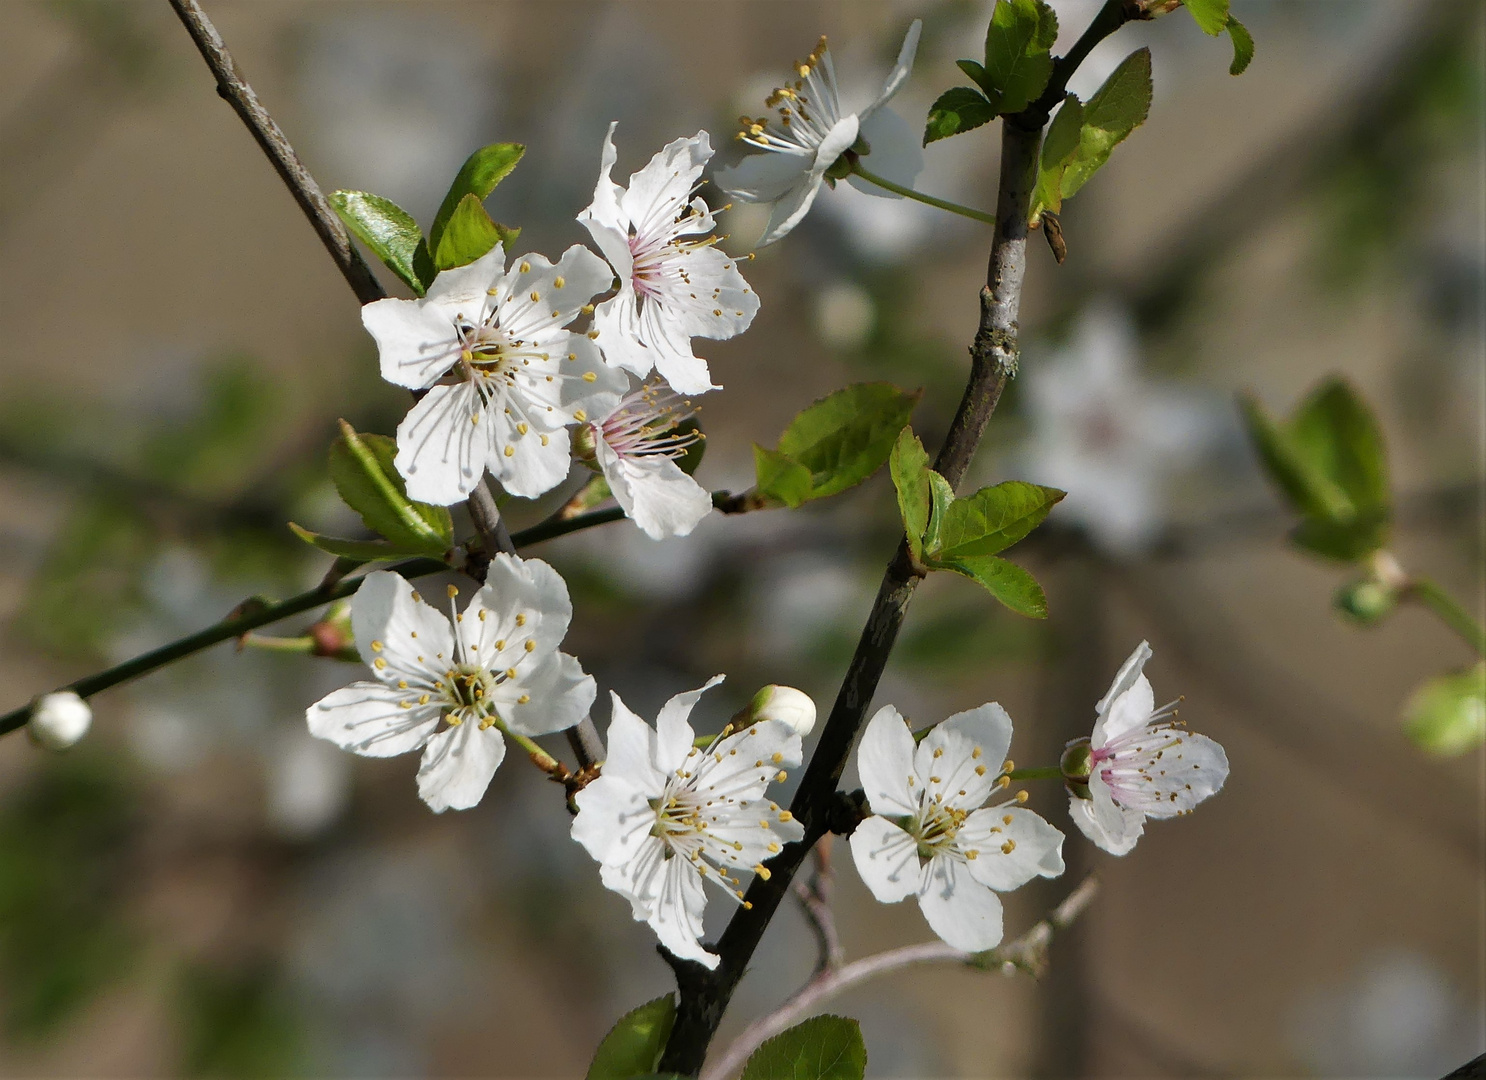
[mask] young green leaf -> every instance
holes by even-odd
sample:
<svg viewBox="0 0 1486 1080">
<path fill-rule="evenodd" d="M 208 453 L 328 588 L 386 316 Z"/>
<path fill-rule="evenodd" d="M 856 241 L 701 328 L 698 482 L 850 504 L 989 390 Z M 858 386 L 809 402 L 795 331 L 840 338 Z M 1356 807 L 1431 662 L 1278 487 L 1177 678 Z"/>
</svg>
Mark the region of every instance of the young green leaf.
<svg viewBox="0 0 1486 1080">
<path fill-rule="evenodd" d="M 930 564 L 933 569 L 948 569 L 972 579 L 984 587 L 1000 602 L 1012 610 L 1032 618 L 1046 618 L 1048 613 L 1045 593 L 1030 573 L 1021 567 L 997 556 L 982 555 L 978 556 L 962 556 L 936 561 Z"/>
<path fill-rule="evenodd" d="M 408 499 L 404 482 L 394 465 L 396 442 L 387 436 L 359 434 L 348 424 L 341 421 L 342 436 L 331 445 L 329 457 L 330 476 L 343 500 L 360 515 L 366 526 L 401 550 L 440 556 L 453 544 L 453 524 L 448 508 L 414 502 Z"/>
<path fill-rule="evenodd" d="M 827 1014 L 813 1017 L 762 1043 L 745 1065 L 739 1080 L 862 1080 L 865 1074 L 867 1056 L 859 1025 L 852 1019 Z"/>
<path fill-rule="evenodd" d="M 1442 675 L 1431 679 L 1420 685 L 1410 697 L 1404 708 L 1405 729 L 1409 738 L 1424 751 L 1441 756 L 1457 756 L 1474 750 L 1486 742 L 1486 662 L 1467 671 Z"/>
<path fill-rule="evenodd" d="M 1059 490 L 1019 481 L 1008 481 L 980 490 L 968 497 L 956 500 L 948 509 L 940 536 L 942 544 L 941 557 L 949 558 L 993 555 L 1013 545 L 1034 529 L 1065 494 Z"/>
<path fill-rule="evenodd" d="M 923 539 L 923 550 L 929 556 L 936 556 L 942 546 L 941 537 L 945 522 L 955 502 L 953 489 L 944 477 L 936 471 L 931 470 L 926 474 L 929 481 L 931 506 L 929 520 Z"/>
<path fill-rule="evenodd" d="M 481 203 L 518 164 L 525 151 L 524 145 L 511 143 L 496 143 L 484 147 L 471 154 L 458 172 L 437 213 L 429 233 L 429 249 L 437 252 L 447 225 L 464 199 L 472 193 Z"/>
<path fill-rule="evenodd" d="M 357 563 L 394 560 L 417 554 L 426 553 L 421 548 L 409 550 L 402 549 L 386 540 L 353 540 L 327 536 L 305 529 L 293 522 L 289 522 L 288 527 L 296 536 L 315 547 L 337 557 L 353 560 Z"/>
<path fill-rule="evenodd" d="M 979 127 L 995 118 L 997 111 L 995 105 L 978 90 L 968 87 L 956 87 L 945 92 L 936 100 L 929 111 L 923 138 L 923 145 Z"/>
<path fill-rule="evenodd" d="M 1344 379 L 1336 377 L 1324 381 L 1301 405 L 1289 424 L 1292 437 L 1300 451 L 1314 466 L 1344 492 L 1354 513 L 1388 508 L 1389 500 L 1385 449 L 1380 429 L 1371 411 Z"/>
<path fill-rule="evenodd" d="M 894 484 L 909 546 L 915 558 L 923 558 L 923 538 L 928 528 L 932 502 L 929 461 L 921 442 L 909 427 L 904 426 L 892 450 L 889 463 L 890 473 Z"/>
<path fill-rule="evenodd" d="M 1084 119 L 1083 105 L 1075 95 L 1069 93 L 1047 129 L 1040 157 L 1038 178 L 1034 194 L 1031 220 L 1037 220 L 1044 210 L 1060 213 L 1062 201 L 1062 178 L 1067 165 L 1074 159 L 1080 149 Z"/>
<path fill-rule="evenodd" d="M 1253 60 L 1255 53 L 1255 43 L 1252 36 L 1243 24 L 1230 16 L 1227 21 L 1227 27 L 1233 47 L 1234 56 L 1230 68 L 1230 74 L 1234 76 L 1242 74 Z"/>
<path fill-rule="evenodd" d="M 1060 185 L 1061 197 L 1065 199 L 1073 196 L 1107 160 L 1113 149 L 1147 118 L 1152 98 L 1151 56 L 1148 48 L 1141 48 L 1124 60 L 1084 106 L 1079 148 L 1064 170 Z"/>
<path fill-rule="evenodd" d="M 778 453 L 804 466 L 810 474 L 809 500 L 835 495 L 869 478 L 886 462 L 899 432 L 904 428 L 920 394 L 904 392 L 889 383 L 855 383 L 812 404 L 794 418 L 778 443 Z"/>
<path fill-rule="evenodd" d="M 653 1074 L 671 1031 L 675 1017 L 674 997 L 668 994 L 644 1004 L 624 1015 L 602 1040 L 586 1075 L 586 1080 L 630 1080 Z"/>
<path fill-rule="evenodd" d="M 754 444 L 754 451 L 756 471 L 756 488 L 762 494 L 793 509 L 798 507 L 811 498 L 811 472 L 807 467 L 781 453 Z"/>
<path fill-rule="evenodd" d="M 991 83 L 984 67 L 979 61 L 961 59 L 956 61 L 956 65 L 990 98 L 997 94 Z"/>
<path fill-rule="evenodd" d="M 473 193 L 465 196 L 451 215 L 439 239 L 432 249 L 433 265 L 440 271 L 469 264 L 492 250 L 497 243 L 511 244 L 520 231 L 508 229 L 492 220 L 478 197 Z"/>
<path fill-rule="evenodd" d="M 1194 20 L 1201 29 L 1210 36 L 1218 36 L 1225 28 L 1229 18 L 1229 0 L 1184 0 L 1184 5 L 1191 14 Z"/>
<path fill-rule="evenodd" d="M 426 290 L 428 280 L 422 279 L 415 266 L 415 254 L 423 239 L 421 231 L 412 217 L 390 200 L 367 192 L 340 190 L 330 193 L 328 201 L 349 230 L 358 238 L 391 270 L 421 297 Z"/>
<path fill-rule="evenodd" d="M 987 32 L 984 65 L 988 82 L 1000 95 L 996 108 L 1000 114 L 1009 114 L 1022 111 L 1042 94 L 1052 73 L 1053 65 L 1051 49 L 1057 39 L 1057 19 L 1051 8 L 1042 0 L 997 0 Z"/>
</svg>

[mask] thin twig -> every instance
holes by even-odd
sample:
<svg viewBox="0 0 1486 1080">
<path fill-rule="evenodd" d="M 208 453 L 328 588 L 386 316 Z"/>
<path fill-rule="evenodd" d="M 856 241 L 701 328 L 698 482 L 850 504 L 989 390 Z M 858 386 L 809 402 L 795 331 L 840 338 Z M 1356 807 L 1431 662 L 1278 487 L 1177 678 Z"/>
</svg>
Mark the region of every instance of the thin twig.
<svg viewBox="0 0 1486 1080">
<path fill-rule="evenodd" d="M 958 950 L 939 940 L 886 951 L 859 960 L 818 971 L 805 986 L 773 1012 L 753 1021 L 728 1047 L 722 1056 L 702 1073 L 701 1080 L 726 1080 L 741 1071 L 748 1059 L 762 1043 L 800 1022 L 829 1000 L 856 985 L 885 974 L 923 963 L 956 962 L 1009 975 L 1024 969 L 1039 978 L 1046 969 L 1048 948 L 1055 934 L 1067 929 L 1090 906 L 1098 891 L 1097 878 L 1089 876 L 1043 919 L 1020 937 L 986 953 L 974 954 Z"/>
<path fill-rule="evenodd" d="M 794 882 L 793 889 L 808 923 L 817 939 L 818 951 L 816 974 L 841 967 L 844 961 L 844 951 L 837 932 L 831 902 L 834 885 L 834 874 L 831 864 L 831 849 L 834 838 L 830 833 L 820 839 L 813 850 L 814 865 L 807 878 Z"/>
</svg>

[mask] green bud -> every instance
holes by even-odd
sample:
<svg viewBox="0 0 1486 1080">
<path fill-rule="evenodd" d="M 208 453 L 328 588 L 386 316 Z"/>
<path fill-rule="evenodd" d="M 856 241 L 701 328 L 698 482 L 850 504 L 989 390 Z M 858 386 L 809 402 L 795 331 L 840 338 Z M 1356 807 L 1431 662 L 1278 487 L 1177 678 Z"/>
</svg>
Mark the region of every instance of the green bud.
<svg viewBox="0 0 1486 1080">
<path fill-rule="evenodd" d="M 1068 742 L 1060 760 L 1060 768 L 1064 778 L 1071 785 L 1077 783 L 1085 786 L 1091 772 L 1092 764 L 1092 752 L 1089 738 L 1082 738 Z"/>
<path fill-rule="evenodd" d="M 1369 577 L 1343 585 L 1335 594 L 1333 602 L 1338 611 L 1351 620 L 1363 626 L 1375 625 L 1390 613 L 1397 604 L 1398 594 L 1396 589 L 1375 578 Z"/>
<path fill-rule="evenodd" d="M 581 424 L 572 432 L 571 441 L 571 451 L 577 459 L 593 467 L 596 460 L 596 437 L 591 424 Z"/>
<path fill-rule="evenodd" d="M 824 173 L 825 179 L 832 182 L 846 178 L 852 174 L 854 163 L 852 152 L 848 151 L 837 158 Z"/>
</svg>

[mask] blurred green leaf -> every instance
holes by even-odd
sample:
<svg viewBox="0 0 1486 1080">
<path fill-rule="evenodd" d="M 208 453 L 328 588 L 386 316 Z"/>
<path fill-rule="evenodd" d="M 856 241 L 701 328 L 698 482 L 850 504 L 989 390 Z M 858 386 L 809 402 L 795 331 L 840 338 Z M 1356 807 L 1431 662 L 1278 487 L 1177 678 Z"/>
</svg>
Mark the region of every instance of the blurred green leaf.
<svg viewBox="0 0 1486 1080">
<path fill-rule="evenodd" d="M 1184 5 L 1191 14 L 1195 22 L 1204 32 L 1212 36 L 1217 36 L 1226 28 L 1229 17 L 1229 0 L 1184 0 Z"/>
<path fill-rule="evenodd" d="M 1482 663 L 1467 671 L 1443 675 L 1430 679 L 1417 688 L 1404 707 L 1405 730 L 1409 738 L 1424 751 L 1441 756 L 1458 756 L 1474 750 L 1486 741 L 1486 663 Z"/>
<path fill-rule="evenodd" d="M 1033 200 L 1032 220 L 1036 220 L 1043 210 L 1061 211 L 1063 174 L 1080 149 L 1084 116 L 1083 105 L 1074 94 L 1068 94 L 1049 126 L 1044 139 L 1039 165 L 1038 178 Z"/>
<path fill-rule="evenodd" d="M 359 514 L 368 528 L 402 550 L 441 557 L 453 543 L 453 523 L 448 509 L 412 501 L 407 497 L 404 481 L 395 468 L 396 442 L 387 436 L 357 433 L 346 421 L 341 421 L 341 436 L 332 444 L 329 455 L 329 474 L 342 499 Z"/>
<path fill-rule="evenodd" d="M 1053 506 L 1065 496 L 1063 491 L 1020 481 L 1007 481 L 980 490 L 970 496 L 955 500 L 948 508 L 940 538 L 943 547 L 937 551 L 926 546 L 930 553 L 949 558 L 993 555 L 1018 542 L 1044 520 Z"/>
<path fill-rule="evenodd" d="M 811 497 L 811 473 L 807 467 L 778 452 L 753 444 L 756 470 L 756 487 L 760 493 L 793 509 L 798 507 Z"/>
<path fill-rule="evenodd" d="M 141 446 L 142 465 L 149 474 L 171 484 L 202 493 L 217 494 L 240 486 L 261 471 L 267 446 L 286 413 L 283 391 L 250 356 L 233 356 L 214 364 L 204 372 L 200 406 L 191 415 L 167 422 L 146 437 Z"/>
<path fill-rule="evenodd" d="M 181 1073 L 188 1077 L 208 1077 L 226 1080 L 262 1080 L 306 1074 L 305 1025 L 280 975 L 267 963 L 256 963 L 233 969 L 198 963 L 185 966 L 178 987 L 178 1001 L 183 1025 Z"/>
<path fill-rule="evenodd" d="M 889 465 L 909 546 L 915 558 L 921 558 L 923 553 L 923 537 L 928 528 L 932 502 L 929 461 L 921 442 L 910 427 L 903 427 L 891 452 Z"/>
<path fill-rule="evenodd" d="M 933 554 L 941 548 L 943 528 L 955 502 L 953 489 L 945 478 L 935 471 L 929 469 L 927 473 L 930 495 L 930 511 L 929 520 L 923 537 L 922 546 L 924 551 Z"/>
<path fill-rule="evenodd" d="M 988 82 L 1000 95 L 996 110 L 1003 114 L 1017 113 L 1026 108 L 1042 94 L 1052 73 L 1053 63 L 1050 53 L 1057 37 L 1057 19 L 1051 8 L 1041 0 L 997 0 L 986 36 L 984 65 Z"/>
<path fill-rule="evenodd" d="M 1255 53 L 1255 43 L 1253 37 L 1242 23 L 1230 16 L 1227 21 L 1226 27 L 1229 33 L 1233 47 L 1234 56 L 1230 68 L 1230 74 L 1234 76 L 1241 75 L 1253 60 Z"/>
<path fill-rule="evenodd" d="M 429 233 L 429 250 L 438 251 L 446 229 L 458 209 L 468 196 L 473 195 L 481 204 L 502 180 L 511 173 L 524 155 L 525 145 L 512 143 L 494 143 L 475 151 L 461 167 L 439 208 Z"/>
<path fill-rule="evenodd" d="M 1064 168 L 1060 183 L 1061 198 L 1066 199 L 1074 195 L 1108 159 L 1113 149 L 1147 118 L 1152 98 L 1151 54 L 1147 47 L 1132 54 L 1115 69 L 1083 108 L 1079 148 Z"/>
<path fill-rule="evenodd" d="M 1352 513 L 1387 508 L 1389 503 L 1385 448 L 1379 426 L 1370 409 L 1343 378 L 1334 377 L 1322 382 L 1302 404 L 1290 421 L 1290 433 L 1301 453 L 1314 467 L 1341 489 Z"/>
<path fill-rule="evenodd" d="M 674 995 L 668 994 L 644 1004 L 624 1015 L 602 1040 L 586 1075 L 586 1080 L 633 1080 L 637 1077 L 653 1074 L 671 1031 L 675 1017 Z"/>
<path fill-rule="evenodd" d="M 304 528 L 291 521 L 287 525 L 294 534 L 307 543 L 327 553 L 359 563 L 395 560 L 409 555 L 426 554 L 426 549 L 404 550 L 385 540 L 355 540 L 326 536 Z"/>
<path fill-rule="evenodd" d="M 978 90 L 967 87 L 955 87 L 943 93 L 933 104 L 929 112 L 922 141 L 925 146 L 932 142 L 974 129 L 987 123 L 997 115 L 996 105 Z"/>
<path fill-rule="evenodd" d="M 809 500 L 832 496 L 867 479 L 887 461 L 895 439 L 910 416 L 919 396 L 887 383 L 863 383 L 850 385 L 812 404 L 794 418 L 778 443 L 778 453 L 805 467 L 810 475 Z"/>
<path fill-rule="evenodd" d="M 391 270 L 421 297 L 432 279 L 422 279 L 415 265 L 415 254 L 423 240 L 422 233 L 414 219 L 392 201 L 368 192 L 337 190 L 329 195 L 328 200 L 348 229 L 356 236 Z"/>
<path fill-rule="evenodd" d="M 510 245 L 520 233 L 519 229 L 510 229 L 493 221 L 478 197 L 472 193 L 465 196 L 452 213 L 438 241 L 431 245 L 433 265 L 440 271 L 466 265 L 480 258 L 489 252 L 499 243 Z"/>
<path fill-rule="evenodd" d="M 979 556 L 960 556 L 932 561 L 929 565 L 934 569 L 948 569 L 974 580 L 1010 609 L 1028 617 L 1041 619 L 1047 617 L 1047 604 L 1044 591 L 1030 573 L 1021 567 L 997 556 L 983 555 Z"/>
<path fill-rule="evenodd" d="M 862 1080 L 865 1074 L 867 1054 L 858 1023 L 852 1019 L 828 1014 L 811 1018 L 762 1043 L 745 1065 L 739 1080 Z"/>
</svg>

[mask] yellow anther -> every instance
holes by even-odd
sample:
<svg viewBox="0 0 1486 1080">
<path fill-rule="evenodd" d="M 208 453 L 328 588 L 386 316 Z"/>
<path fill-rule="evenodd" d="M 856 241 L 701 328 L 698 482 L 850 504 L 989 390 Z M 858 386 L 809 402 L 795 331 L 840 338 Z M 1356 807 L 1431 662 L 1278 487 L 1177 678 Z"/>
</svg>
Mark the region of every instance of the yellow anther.
<svg viewBox="0 0 1486 1080">
<path fill-rule="evenodd" d="M 1005 776 L 1002 776 L 997 779 L 996 785 L 1002 788 L 1009 787 L 1011 781 L 1009 777 Z"/>
<path fill-rule="evenodd" d="M 555 320 L 561 318 L 561 312 L 557 309 L 553 309 L 550 313 L 550 317 Z M 546 359 L 545 355 L 542 359 Z"/>
<path fill-rule="evenodd" d="M 521 422 L 516 425 L 516 429 L 519 435 L 524 435 L 528 433 L 529 427 L 526 422 Z"/>
<path fill-rule="evenodd" d="M 531 699 L 529 694 L 523 694 L 518 697 L 516 704 L 524 705 L 529 703 Z"/>
<path fill-rule="evenodd" d="M 453 599 L 459 595 L 458 587 L 451 583 L 446 586 L 446 589 L 448 598 Z"/>
<path fill-rule="evenodd" d="M 478 614 L 478 619 L 482 622 L 486 621 L 487 615 L 488 614 L 487 610 L 482 608 Z"/>
<path fill-rule="evenodd" d="M 973 749 L 972 754 L 972 759 L 979 759 L 982 755 L 982 749 L 978 746 Z"/>
<path fill-rule="evenodd" d="M 574 411 L 573 417 L 576 422 L 586 422 L 587 418 L 586 410 L 578 409 Z"/>
<path fill-rule="evenodd" d="M 523 613 L 517 613 L 514 620 L 516 626 L 521 627 L 525 625 L 528 617 Z"/>
<path fill-rule="evenodd" d="M 1009 854 L 1015 849 L 1016 845 L 1015 841 L 1011 839 L 1007 839 L 1001 847 L 1001 851 L 1005 854 Z"/>
<path fill-rule="evenodd" d="M 1016 801 L 1020 804 L 1025 804 L 1029 798 L 1029 793 L 1025 790 L 1019 790 L 1016 796 Z"/>
<path fill-rule="evenodd" d="M 932 757 L 936 759 L 943 755 L 943 748 L 935 748 L 933 752 Z"/>
<path fill-rule="evenodd" d="M 942 778 L 937 776 L 933 776 L 931 775 L 929 779 L 931 783 L 937 784 L 938 783 L 942 783 Z"/>
<path fill-rule="evenodd" d="M 791 812 L 787 810 L 779 811 L 778 818 L 779 822 L 788 822 L 794 819 Z"/>
<path fill-rule="evenodd" d="M 587 332 L 586 336 L 592 340 L 596 340 L 599 335 L 599 330 L 594 329 Z"/>
<path fill-rule="evenodd" d="M 987 772 L 987 767 L 984 765 L 976 765 L 975 770 L 976 774 L 982 776 Z"/>
<path fill-rule="evenodd" d="M 400 680 L 397 684 L 399 689 L 408 689 L 409 685 L 406 680 Z"/>
<path fill-rule="evenodd" d="M 776 842 L 771 842 L 768 846 L 768 850 L 772 853 L 778 853 L 781 849 L 780 845 Z"/>
<path fill-rule="evenodd" d="M 540 441 L 542 446 L 547 446 L 549 443 L 549 436 L 546 434 L 540 434 Z"/>
<path fill-rule="evenodd" d="M 499 651 L 504 649 L 506 644 L 505 639 L 497 639 L 494 644 L 495 649 Z"/>
<path fill-rule="evenodd" d="M 780 764 L 783 760 L 783 755 L 780 751 L 773 754 L 771 759 L 774 764 Z"/>
<path fill-rule="evenodd" d="M 384 647 L 383 643 L 379 640 L 373 640 L 371 643 L 371 647 L 374 652 L 381 652 Z"/>
<path fill-rule="evenodd" d="M 771 872 L 761 864 L 756 864 L 753 869 L 754 871 L 762 880 L 767 881 L 771 878 Z"/>
<path fill-rule="evenodd" d="M 425 705 L 429 703 L 430 699 L 430 695 L 426 694 L 420 695 L 419 700 L 419 705 Z"/>
<path fill-rule="evenodd" d="M 515 452 L 514 446 L 509 445 L 505 447 L 503 452 L 505 457 L 513 457 Z"/>
<path fill-rule="evenodd" d="M 520 265 L 519 269 L 521 273 L 526 273 L 530 271 L 531 267 L 529 261 L 523 261 Z"/>
<path fill-rule="evenodd" d="M 591 371 L 583 373 L 582 378 L 583 382 L 592 383 L 596 382 L 597 376 L 596 372 Z"/>
<path fill-rule="evenodd" d="M 1015 767 L 1014 760 L 1007 758 L 1003 764 L 1002 769 L 1003 772 L 1008 773 L 1012 772 Z"/>
<path fill-rule="evenodd" d="M 536 648 L 536 642 L 532 639 L 528 639 L 525 643 L 524 647 L 526 652 L 533 652 Z"/>
<path fill-rule="evenodd" d="M 554 287 L 561 290 L 565 285 L 565 279 L 561 276 L 557 276 L 554 280 Z"/>
<path fill-rule="evenodd" d="M 576 353 L 569 353 L 566 358 L 569 361 L 576 361 L 577 357 Z"/>
<path fill-rule="evenodd" d="M 967 860 L 975 860 L 978 856 L 978 849 L 968 849 L 964 853 Z"/>
<path fill-rule="evenodd" d="M 787 773 L 781 769 L 775 776 L 775 782 L 784 782 L 787 778 Z"/>
<path fill-rule="evenodd" d="M 510 667 L 506 669 L 505 673 L 508 679 L 513 679 L 516 677 L 517 673 L 514 667 Z"/>
<path fill-rule="evenodd" d="M 463 349 L 461 352 L 461 359 L 467 363 L 473 361 L 473 353 L 468 349 Z"/>
<path fill-rule="evenodd" d="M 586 315 L 590 315 L 594 313 L 595 307 L 592 303 L 581 306 L 581 312 Z"/>
<path fill-rule="evenodd" d="M 385 659 L 378 656 L 374 661 L 374 665 L 378 670 L 387 668 L 387 663 Z"/>
<path fill-rule="evenodd" d="M 1002 819 L 1004 825 L 1008 825 L 1012 824 L 1015 818 L 1011 815 L 1004 815 Z"/>
</svg>

